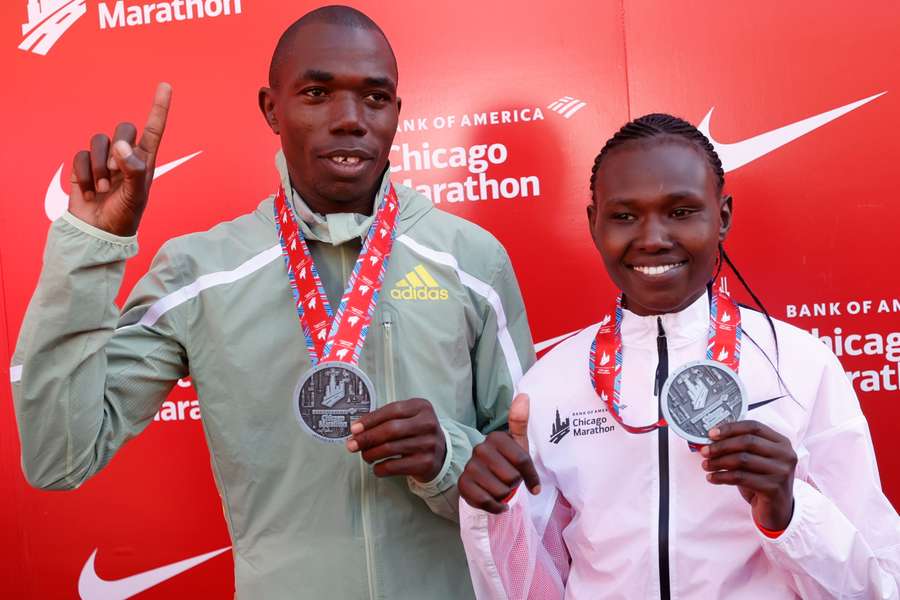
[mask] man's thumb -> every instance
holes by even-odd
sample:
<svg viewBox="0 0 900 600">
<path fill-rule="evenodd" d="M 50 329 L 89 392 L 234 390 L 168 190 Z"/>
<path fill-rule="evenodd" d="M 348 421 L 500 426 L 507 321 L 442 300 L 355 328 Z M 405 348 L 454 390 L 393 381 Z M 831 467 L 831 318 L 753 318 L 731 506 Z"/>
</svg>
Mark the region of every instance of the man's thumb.
<svg viewBox="0 0 900 600">
<path fill-rule="evenodd" d="M 510 407 L 508 421 L 510 434 L 520 446 L 526 451 L 528 451 L 528 445 L 527 430 L 529 414 L 529 397 L 525 394 L 518 394 L 513 400 Z"/>
<path fill-rule="evenodd" d="M 113 146 L 112 153 L 117 165 L 129 183 L 143 185 L 146 173 L 146 163 L 137 156 L 130 144 L 123 140 L 117 140 Z"/>
</svg>

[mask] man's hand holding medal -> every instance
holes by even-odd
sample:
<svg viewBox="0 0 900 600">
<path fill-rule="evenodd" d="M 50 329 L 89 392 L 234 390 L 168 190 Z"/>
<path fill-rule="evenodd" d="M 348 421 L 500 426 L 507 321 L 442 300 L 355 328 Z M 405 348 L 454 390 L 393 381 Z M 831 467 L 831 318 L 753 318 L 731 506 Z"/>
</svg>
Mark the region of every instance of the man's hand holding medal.
<svg viewBox="0 0 900 600">
<path fill-rule="evenodd" d="M 423 483 L 431 481 L 440 473 L 446 454 L 446 441 L 437 416 L 430 401 L 420 398 L 414 398 L 402 401 L 393 402 L 362 416 L 351 425 L 351 436 L 345 444 L 350 452 L 360 452 L 363 460 L 372 465 L 375 476 L 409 476 Z"/>
</svg>

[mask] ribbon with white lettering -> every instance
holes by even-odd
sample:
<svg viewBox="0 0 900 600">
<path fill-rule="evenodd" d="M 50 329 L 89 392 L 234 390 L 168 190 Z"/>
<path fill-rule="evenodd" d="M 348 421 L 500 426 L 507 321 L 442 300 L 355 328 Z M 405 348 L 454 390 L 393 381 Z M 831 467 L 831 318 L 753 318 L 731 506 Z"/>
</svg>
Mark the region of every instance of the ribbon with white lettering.
<svg viewBox="0 0 900 600">
<path fill-rule="evenodd" d="M 337 442 L 349 436 L 350 425 L 361 415 L 369 411 L 374 403 L 374 387 L 366 374 L 357 366 L 383 282 L 395 235 L 399 209 L 398 199 L 393 186 L 388 183 L 336 311 L 332 311 L 310 251 L 299 225 L 297 216 L 287 200 L 283 186 L 279 189 L 274 202 L 276 229 L 282 249 L 296 308 L 313 368 L 300 379 L 292 401 L 299 421 L 309 432 L 322 441 Z"/>
<path fill-rule="evenodd" d="M 650 432 L 669 425 L 664 417 L 649 425 L 632 425 L 625 423 L 621 415 L 621 399 L 620 395 L 622 368 L 624 357 L 621 333 L 622 315 L 622 294 L 617 297 L 613 312 L 604 315 L 591 347 L 589 358 L 589 373 L 594 389 L 613 417 L 625 431 L 638 434 Z M 706 359 L 720 363 L 736 374 L 739 367 L 741 339 L 740 310 L 723 285 L 718 283 L 713 285 L 710 297 L 710 318 Z M 724 388 L 727 383 L 723 376 L 721 384 L 717 381 L 722 374 L 712 373 L 709 384 L 697 378 L 708 373 L 698 371 L 685 376 L 686 385 L 695 385 L 697 390 L 695 394 L 694 406 L 701 404 L 701 394 L 704 401 L 710 389 L 718 393 L 717 386 Z M 701 414 L 698 420 L 717 416 L 712 410 Z M 660 398 L 665 407 L 667 394 L 661 393 Z M 727 395 L 720 393 L 724 398 L 721 403 L 727 403 Z M 740 400 L 735 393 L 732 399 Z M 668 379 L 675 379 L 675 372 Z M 699 406 L 698 411 L 706 407 Z"/>
<path fill-rule="evenodd" d="M 336 312 L 332 311 L 310 252 L 292 208 L 286 200 L 284 188 L 280 188 L 275 200 L 276 227 L 283 252 L 297 311 L 307 343 L 307 347 L 312 363 L 337 361 L 357 364 L 382 284 L 393 243 L 399 206 L 393 186 L 389 184 L 388 190 L 376 212 Z"/>
</svg>

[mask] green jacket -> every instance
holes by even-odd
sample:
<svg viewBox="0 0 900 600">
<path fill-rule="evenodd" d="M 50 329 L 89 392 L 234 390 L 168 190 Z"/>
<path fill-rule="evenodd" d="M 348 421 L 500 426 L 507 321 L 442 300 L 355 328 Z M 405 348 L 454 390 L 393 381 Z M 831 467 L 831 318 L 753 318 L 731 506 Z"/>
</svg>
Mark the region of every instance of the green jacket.
<svg viewBox="0 0 900 600">
<path fill-rule="evenodd" d="M 369 465 L 340 445 L 320 443 L 303 430 L 293 414 L 291 398 L 298 380 L 311 367 L 274 226 L 272 197 L 263 201 L 255 211 L 206 231 L 166 242 L 120 312 L 114 303 L 127 259 L 137 253 L 136 239 L 116 237 L 83 223 L 68 213 L 52 225 L 45 252 L 43 270 L 21 329 L 11 369 L 24 472 L 32 485 L 47 489 L 75 489 L 108 463 L 117 450 L 149 424 L 176 381 L 190 374 L 198 392 L 204 429 L 233 544 L 237 596 L 249 600 L 287 598 L 465 598 L 473 595 L 457 524 L 457 479 L 483 433 L 504 425 L 516 381 L 535 359 L 524 307 L 508 256 L 495 238 L 474 224 L 434 208 L 426 198 L 407 187 L 397 186 L 401 210 L 395 244 L 360 362 L 375 384 L 378 404 L 420 396 L 433 403 L 447 439 L 447 458 L 438 476 L 426 485 L 407 478 L 375 478 Z M 315 216 L 294 193 L 294 201 L 329 299 L 336 306 L 372 217 L 347 214 Z M 291 189 L 280 153 L 276 162 L 285 189 Z"/>
</svg>

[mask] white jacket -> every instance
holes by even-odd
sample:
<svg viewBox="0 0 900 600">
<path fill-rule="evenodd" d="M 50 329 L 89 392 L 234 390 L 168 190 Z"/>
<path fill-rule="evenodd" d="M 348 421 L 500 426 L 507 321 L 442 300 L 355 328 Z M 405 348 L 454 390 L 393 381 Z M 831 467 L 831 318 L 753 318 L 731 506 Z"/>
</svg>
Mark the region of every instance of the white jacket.
<svg viewBox="0 0 900 600">
<path fill-rule="evenodd" d="M 530 395 L 529 445 L 543 487 L 540 496 L 532 496 L 521 485 L 505 513 L 495 516 L 460 502 L 462 535 L 477 595 L 481 599 L 519 599 L 680 598 L 685 599 L 900 598 L 900 519 L 882 491 L 867 422 L 841 365 L 823 344 L 797 328 L 776 320 L 781 384 L 775 370 L 775 346 L 770 329 L 761 313 L 742 308 L 743 343 L 739 373 L 747 388 L 751 407 L 747 417 L 765 423 L 790 439 L 799 459 L 794 482 L 795 510 L 788 528 L 776 539 L 767 538 L 755 527 L 749 505 L 734 486 L 716 486 L 707 482 L 699 453 L 692 452 L 684 440 L 665 430 L 644 434 L 628 434 L 617 424 L 594 392 L 588 374 L 588 354 L 598 326 L 591 326 L 546 354 L 521 380 L 519 390 Z M 654 376 L 658 361 L 657 317 L 641 317 L 624 310 L 622 329 L 624 355 L 621 414 L 626 423 L 643 426 L 658 419 L 658 402 L 654 395 Z M 660 317 L 665 332 L 670 369 L 705 356 L 708 324 L 708 298 L 704 295 L 684 311 Z"/>
</svg>

